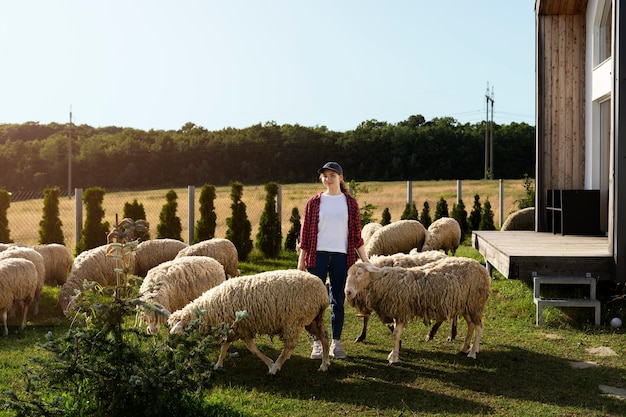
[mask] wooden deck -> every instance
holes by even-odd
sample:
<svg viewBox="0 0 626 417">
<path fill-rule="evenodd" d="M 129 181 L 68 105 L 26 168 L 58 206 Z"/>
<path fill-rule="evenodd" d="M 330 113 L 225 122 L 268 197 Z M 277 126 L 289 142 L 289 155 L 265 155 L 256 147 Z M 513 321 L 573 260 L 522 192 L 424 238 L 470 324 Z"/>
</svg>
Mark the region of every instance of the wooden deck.
<svg viewBox="0 0 626 417">
<path fill-rule="evenodd" d="M 613 259 L 608 247 L 608 238 L 601 236 L 582 236 L 566 235 L 529 231 L 474 231 L 472 235 L 472 245 L 483 255 L 489 269 L 494 268 L 507 278 L 527 280 L 532 280 L 532 272 L 534 271 L 541 275 L 554 275 L 583 276 L 588 273 L 601 280 L 612 280 Z"/>
</svg>

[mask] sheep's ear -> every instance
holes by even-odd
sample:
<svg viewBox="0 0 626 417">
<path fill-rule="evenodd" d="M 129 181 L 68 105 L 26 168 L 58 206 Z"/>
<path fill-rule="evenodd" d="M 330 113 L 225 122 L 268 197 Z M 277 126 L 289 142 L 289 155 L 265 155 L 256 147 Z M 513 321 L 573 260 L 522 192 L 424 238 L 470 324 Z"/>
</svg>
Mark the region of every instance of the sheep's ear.
<svg viewBox="0 0 626 417">
<path fill-rule="evenodd" d="M 170 334 L 179 334 L 183 332 L 184 328 L 184 324 L 181 319 L 174 324 L 170 330 Z"/>
<path fill-rule="evenodd" d="M 366 271 L 371 272 L 377 272 L 381 269 L 375 266 L 370 263 L 365 263 L 364 266 Z"/>
</svg>

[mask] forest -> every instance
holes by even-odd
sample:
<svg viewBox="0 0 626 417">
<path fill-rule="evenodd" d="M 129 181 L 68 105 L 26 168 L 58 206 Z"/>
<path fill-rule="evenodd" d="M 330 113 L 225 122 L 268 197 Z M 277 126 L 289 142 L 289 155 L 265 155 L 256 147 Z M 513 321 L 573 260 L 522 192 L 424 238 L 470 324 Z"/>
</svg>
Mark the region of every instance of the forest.
<svg viewBox="0 0 626 417">
<path fill-rule="evenodd" d="M 224 185 L 236 180 L 246 184 L 260 184 L 268 182 L 291 183 L 316 181 L 316 169 L 328 160 L 339 161 L 344 168 L 346 180 L 366 181 L 484 179 L 485 137 L 486 122 L 462 124 L 449 116 L 427 120 L 421 115 L 412 115 L 405 121 L 394 123 L 372 120 L 363 121 L 355 129 L 343 132 L 332 131 L 323 126 L 309 127 L 271 122 L 261 123 L 240 129 L 228 127 L 217 131 L 210 131 L 189 121 L 178 130 L 140 130 L 132 128 L 28 122 L 21 124 L 0 124 L 0 189 L 11 191 L 33 191 L 58 185 L 66 194 L 70 170 L 72 188 L 103 187 L 109 189 L 144 189 L 209 184 Z M 493 124 L 493 171 L 488 173 L 489 178 L 510 179 L 534 176 L 535 152 L 535 127 L 524 123 Z"/>
</svg>

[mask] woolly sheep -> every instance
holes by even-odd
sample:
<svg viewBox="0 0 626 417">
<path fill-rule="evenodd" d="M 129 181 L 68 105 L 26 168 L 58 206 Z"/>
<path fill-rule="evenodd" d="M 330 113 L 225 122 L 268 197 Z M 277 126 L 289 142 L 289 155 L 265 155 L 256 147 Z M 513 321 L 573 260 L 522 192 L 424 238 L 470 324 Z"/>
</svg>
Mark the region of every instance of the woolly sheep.
<svg viewBox="0 0 626 417">
<path fill-rule="evenodd" d="M 134 274 L 144 278 L 150 269 L 175 258 L 180 251 L 188 247 L 186 243 L 175 239 L 167 238 L 143 241 L 139 244 L 135 252 L 135 269 Z"/>
<path fill-rule="evenodd" d="M 64 285 L 60 288 L 58 296 L 58 301 L 61 308 L 65 311 L 72 307 L 76 291 L 82 292 L 84 281 L 89 281 L 96 282 L 103 286 L 112 286 L 117 285 L 118 275 L 115 269 L 120 267 L 118 260 L 113 257 L 106 255 L 109 245 L 104 245 L 82 252 L 75 258 L 68 278 Z M 134 257 L 131 257 L 130 274 L 134 273 L 135 265 Z"/>
<path fill-rule="evenodd" d="M 21 320 L 20 329 L 24 329 L 27 322 L 27 312 L 30 303 L 34 300 L 39 283 L 36 268 L 33 262 L 23 258 L 8 258 L 0 260 L 0 315 L 2 318 L 4 326 L 4 336 L 8 335 L 7 319 L 9 310 L 17 307 Z"/>
<path fill-rule="evenodd" d="M 52 286 L 63 285 L 67 280 L 73 261 L 73 257 L 69 249 L 63 245 L 54 243 L 52 244 L 46 244 L 36 245 L 32 248 L 42 255 L 44 261 L 45 273 L 44 284 Z"/>
<path fill-rule="evenodd" d="M 379 229 L 383 227 L 383 225 L 379 223 L 375 222 L 370 222 L 363 226 L 362 230 L 361 231 L 361 236 L 364 242 L 364 246 L 368 242 L 372 235 Z"/>
<path fill-rule="evenodd" d="M 425 241 L 421 251 L 436 250 L 442 250 L 447 253 L 450 251 L 452 255 L 454 255 L 461 242 L 461 229 L 459 224 L 456 219 L 448 217 L 442 217 L 433 222 L 428 228 Z"/>
<path fill-rule="evenodd" d="M 246 311 L 248 315 L 233 326 L 233 332 L 223 344 L 215 368 L 222 367 L 228 348 L 234 340 L 243 339 L 248 349 L 258 357 L 268 366 L 269 374 L 276 374 L 291 355 L 297 344 L 303 327 L 322 342 L 322 361 L 319 371 L 327 371 L 329 364 L 329 346 L 327 332 L 323 322 L 324 314 L 329 304 L 329 297 L 324 283 L 316 276 L 307 272 L 293 269 L 263 272 L 259 274 L 230 279 L 211 289 L 182 309 L 175 312 L 169 317 L 170 333 L 180 333 L 189 322 L 197 317 L 197 311 L 205 310 L 206 314 L 199 316 L 205 330 L 223 323 L 233 323 L 237 311 Z M 275 362 L 259 351 L 254 342 L 254 337 L 259 334 L 272 335 L 280 335 L 283 342 L 283 350 Z"/>
<path fill-rule="evenodd" d="M 535 227 L 535 207 L 529 207 L 527 208 L 521 209 L 510 214 L 509 215 L 503 224 L 501 228 L 502 231 L 525 230 L 533 231 Z"/>
<path fill-rule="evenodd" d="M 166 316 L 173 311 L 179 310 L 211 288 L 225 281 L 225 275 L 223 266 L 213 258 L 200 256 L 191 256 L 174 259 L 163 263 L 149 270 L 140 287 L 140 298 L 147 303 L 158 304 L 165 309 L 164 314 L 154 311 L 142 311 L 140 315 L 141 322 L 148 324 L 147 331 L 151 334 L 158 333 L 160 325 L 166 321 Z"/>
<path fill-rule="evenodd" d="M 375 255 L 390 255 L 401 252 L 408 253 L 411 249 L 416 248 L 421 249 L 425 240 L 426 230 L 422 224 L 416 220 L 400 220 L 391 223 L 380 228 L 373 233 L 366 245 L 365 250 L 368 257 Z"/>
<path fill-rule="evenodd" d="M 29 260 L 34 264 L 36 271 L 35 277 L 37 281 L 37 286 L 35 296 L 32 302 L 34 316 L 38 314 L 40 300 L 44 284 L 45 272 L 45 266 L 43 256 L 32 248 L 21 246 L 11 246 L 6 250 L 0 253 L 0 260 L 11 258 L 21 258 Z"/>
<path fill-rule="evenodd" d="M 413 252 L 409 254 L 399 253 L 392 255 L 375 255 L 369 259 L 372 265 L 379 267 L 391 266 L 407 268 L 423 265 L 446 257 L 447 255 L 439 251 L 428 251 L 426 252 Z M 354 341 L 359 342 L 365 341 L 369 319 L 371 312 L 367 307 L 364 299 L 360 293 L 352 299 L 348 300 L 348 304 L 356 309 L 359 315 L 363 317 L 363 326 L 360 334 Z M 429 335 L 429 340 L 431 340 L 439 326 L 437 326 L 436 330 Z M 450 340 L 454 338 L 451 330 Z M 455 334 L 455 327 L 453 327 L 454 331 Z"/>
<path fill-rule="evenodd" d="M 240 272 L 238 268 L 238 253 L 236 247 L 230 240 L 221 238 L 213 238 L 189 246 L 189 247 L 181 250 L 176 257 L 179 258 L 185 256 L 208 256 L 214 258 L 223 265 L 226 274 L 235 277 L 240 275 Z"/>
<path fill-rule="evenodd" d="M 358 263 L 349 268 L 345 289 L 346 298 L 350 300 L 360 293 L 364 293 L 367 307 L 376 313 L 385 324 L 394 324 L 394 346 L 388 357 L 389 364 L 398 363 L 401 333 L 406 323 L 415 318 L 422 318 L 426 325 L 432 320 L 439 321 L 449 320 L 462 315 L 467 322 L 468 330 L 461 352 L 468 353 L 468 357 L 476 359 L 483 330 L 482 315 L 489 295 L 490 279 L 486 269 L 478 262 L 472 259 L 459 257 L 449 257 L 418 267 L 412 268 L 386 267 L 380 268 L 364 263 Z M 475 337 L 470 350 L 470 342 L 475 330 Z"/>
</svg>

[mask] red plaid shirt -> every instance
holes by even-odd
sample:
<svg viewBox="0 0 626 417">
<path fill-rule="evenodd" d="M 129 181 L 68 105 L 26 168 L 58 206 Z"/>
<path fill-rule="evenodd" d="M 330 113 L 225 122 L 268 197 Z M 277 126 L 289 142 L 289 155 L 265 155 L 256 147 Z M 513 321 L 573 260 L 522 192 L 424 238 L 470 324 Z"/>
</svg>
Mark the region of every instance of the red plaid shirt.
<svg viewBox="0 0 626 417">
<path fill-rule="evenodd" d="M 300 237 L 300 248 L 306 251 L 306 264 L 308 269 L 316 266 L 316 255 L 319 215 L 322 191 L 309 199 L 305 208 L 304 219 L 302 223 Z M 359 207 L 357 201 L 347 193 L 345 193 L 348 209 L 348 231 L 347 266 L 350 267 L 356 262 L 356 250 L 364 244 L 363 240 L 361 236 L 360 217 Z"/>
</svg>

